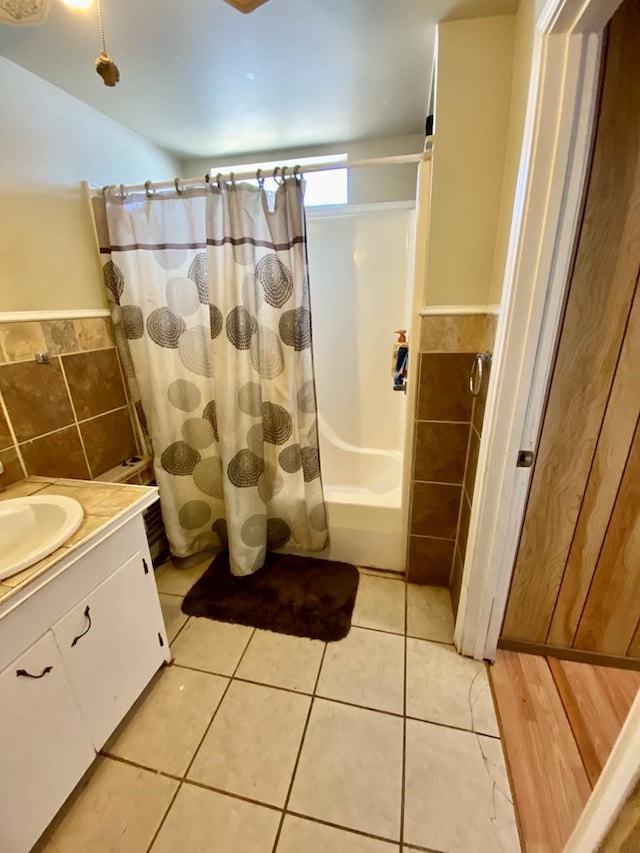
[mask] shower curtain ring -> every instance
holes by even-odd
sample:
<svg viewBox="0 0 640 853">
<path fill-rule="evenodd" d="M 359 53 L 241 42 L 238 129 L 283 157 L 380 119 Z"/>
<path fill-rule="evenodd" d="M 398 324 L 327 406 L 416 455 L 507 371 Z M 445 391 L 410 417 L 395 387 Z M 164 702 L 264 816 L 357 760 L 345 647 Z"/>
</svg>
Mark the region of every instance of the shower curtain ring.
<svg viewBox="0 0 640 853">
<path fill-rule="evenodd" d="M 222 190 L 221 181 L 222 177 L 223 177 L 222 173 L 219 172 L 216 177 L 217 186 L 220 191 Z"/>
<path fill-rule="evenodd" d="M 105 185 L 104 187 L 103 185 L 102 192 L 103 198 L 106 202 L 106 195 L 108 188 L 109 190 L 109 185 Z"/>
<path fill-rule="evenodd" d="M 120 184 L 119 193 L 120 191 L 120 196 L 123 200 L 127 197 L 125 192 L 124 189 L 124 185 L 122 184 Z"/>
<path fill-rule="evenodd" d="M 273 174 L 273 178 L 277 185 L 278 184 L 282 183 L 278 180 L 278 172 L 282 171 L 280 166 L 276 166 L 274 169 Z"/>
<path fill-rule="evenodd" d="M 233 172 L 230 172 L 230 181 L 233 189 L 236 189 L 235 176 Z"/>
<path fill-rule="evenodd" d="M 282 170 L 281 181 L 281 185 L 283 185 L 286 191 L 286 183 L 285 181 L 286 177 L 286 173 L 288 169 L 288 167 L 283 165 Z"/>
<path fill-rule="evenodd" d="M 298 184 L 300 183 L 302 179 L 301 167 L 298 163 L 294 168 L 293 176 Z"/>
<path fill-rule="evenodd" d="M 178 195 L 182 195 L 184 191 L 180 188 L 179 183 L 179 179 L 177 176 L 174 180 L 175 188 Z"/>
<path fill-rule="evenodd" d="M 263 189 L 264 185 L 264 179 L 262 176 L 262 169 L 258 168 L 256 172 L 256 178 L 259 188 L 259 189 Z"/>
<path fill-rule="evenodd" d="M 153 194 L 151 190 L 151 181 L 147 180 L 144 185 L 147 198 L 151 198 Z"/>
</svg>

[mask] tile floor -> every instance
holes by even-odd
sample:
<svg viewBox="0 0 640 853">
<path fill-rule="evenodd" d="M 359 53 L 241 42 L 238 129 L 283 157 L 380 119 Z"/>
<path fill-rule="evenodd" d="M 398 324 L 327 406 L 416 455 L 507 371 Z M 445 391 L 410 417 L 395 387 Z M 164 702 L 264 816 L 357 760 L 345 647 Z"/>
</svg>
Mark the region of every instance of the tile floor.
<svg viewBox="0 0 640 853">
<path fill-rule="evenodd" d="M 175 662 L 160 672 L 105 748 L 84 784 L 76 791 L 37 848 L 48 853 L 348 853 L 408 853 L 412 851 L 507 853 L 520 850 L 504 759 L 484 665 L 459 657 L 452 648 L 453 624 L 448 592 L 362 572 L 351 632 L 343 642 L 329 644 L 185 616 L 180 611 L 181 599 L 209 562 L 181 571 L 167 563 L 156 575 Z"/>
</svg>

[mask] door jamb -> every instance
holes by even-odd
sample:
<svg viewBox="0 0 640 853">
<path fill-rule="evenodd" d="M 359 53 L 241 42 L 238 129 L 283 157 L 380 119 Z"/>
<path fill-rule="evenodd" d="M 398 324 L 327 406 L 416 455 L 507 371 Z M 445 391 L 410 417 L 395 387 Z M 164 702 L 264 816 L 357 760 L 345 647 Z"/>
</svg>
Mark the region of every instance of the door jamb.
<svg viewBox="0 0 640 853">
<path fill-rule="evenodd" d="M 462 654 L 479 659 L 493 660 L 504 615 L 521 530 L 532 469 L 515 466 L 519 449 L 534 450 L 537 442 L 569 276 L 590 153 L 599 82 L 602 32 L 621 0 L 547 0 L 536 23 L 525 127 L 492 368 L 492 379 L 488 393 L 454 643 Z"/>
</svg>

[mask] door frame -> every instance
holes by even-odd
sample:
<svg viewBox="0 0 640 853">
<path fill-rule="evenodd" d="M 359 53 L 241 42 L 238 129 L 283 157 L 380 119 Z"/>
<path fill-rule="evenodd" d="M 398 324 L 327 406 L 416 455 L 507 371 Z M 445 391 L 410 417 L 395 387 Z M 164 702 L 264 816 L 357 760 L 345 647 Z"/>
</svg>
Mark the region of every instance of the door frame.
<svg viewBox="0 0 640 853">
<path fill-rule="evenodd" d="M 603 30 L 623 0 L 534 0 L 538 5 L 524 134 L 492 368 L 492 381 L 488 393 L 459 606 L 454 641 L 460 654 L 493 661 L 505 612 L 525 510 L 532 468 L 517 468 L 516 461 L 519 449 L 535 450 L 542 423 L 545 402 L 567 290 L 590 156 L 599 85 Z M 624 803 L 640 778 L 640 696 L 639 692 L 596 785 L 563 853 L 591 853 L 598 849 Z"/>
<path fill-rule="evenodd" d="M 600 78 L 603 30 L 622 0 L 541 0 L 537 0 L 539 13 L 536 21 L 525 125 L 492 366 L 492 379 L 488 392 L 454 641 L 460 654 L 493 661 L 506 607 L 533 468 L 517 468 L 518 451 L 536 449 L 571 269 L 572 258 L 590 157 Z"/>
</svg>

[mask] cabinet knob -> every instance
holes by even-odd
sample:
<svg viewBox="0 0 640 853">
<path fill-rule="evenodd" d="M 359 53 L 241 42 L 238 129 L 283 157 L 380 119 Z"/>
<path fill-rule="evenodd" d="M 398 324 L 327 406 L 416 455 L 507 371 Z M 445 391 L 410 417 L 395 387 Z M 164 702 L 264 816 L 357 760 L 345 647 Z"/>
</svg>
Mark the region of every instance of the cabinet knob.
<svg viewBox="0 0 640 853">
<path fill-rule="evenodd" d="M 35 675 L 31 673 L 24 669 L 19 669 L 15 672 L 17 677 L 25 677 L 33 679 L 40 679 L 47 675 L 54 668 L 51 666 L 46 666 L 39 675 Z"/>
</svg>

